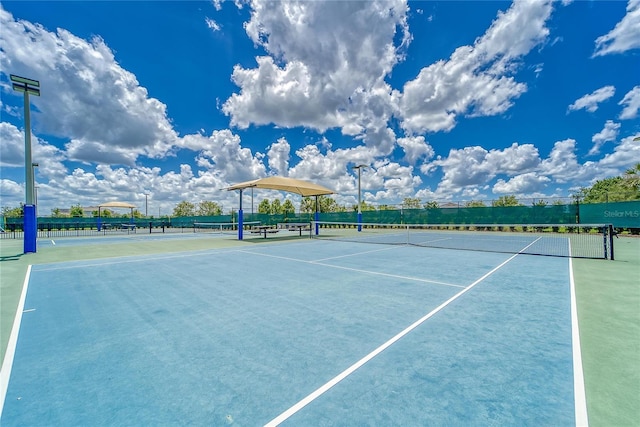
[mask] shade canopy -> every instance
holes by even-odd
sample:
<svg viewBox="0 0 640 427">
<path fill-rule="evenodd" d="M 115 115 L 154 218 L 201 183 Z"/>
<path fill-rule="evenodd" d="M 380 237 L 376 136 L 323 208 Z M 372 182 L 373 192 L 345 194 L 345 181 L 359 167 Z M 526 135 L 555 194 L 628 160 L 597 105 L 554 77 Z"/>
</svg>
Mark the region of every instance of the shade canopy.
<svg viewBox="0 0 640 427">
<path fill-rule="evenodd" d="M 270 177 L 239 183 L 226 189 L 230 191 L 235 190 L 242 190 L 248 188 L 257 188 L 277 190 L 289 192 L 305 196 L 314 196 L 334 194 L 334 191 L 320 185 L 305 181 L 284 177 L 271 176 Z"/>
<path fill-rule="evenodd" d="M 129 203 L 116 201 L 112 201 L 114 202 L 109 202 L 98 205 L 99 208 L 127 208 L 132 209 L 136 208 L 136 206 Z"/>
</svg>

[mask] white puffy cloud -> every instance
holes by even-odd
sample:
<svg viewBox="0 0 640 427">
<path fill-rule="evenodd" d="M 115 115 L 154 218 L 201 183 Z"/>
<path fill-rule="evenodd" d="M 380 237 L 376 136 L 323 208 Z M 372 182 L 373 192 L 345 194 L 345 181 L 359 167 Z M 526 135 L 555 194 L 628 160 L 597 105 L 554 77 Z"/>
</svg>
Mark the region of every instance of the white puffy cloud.
<svg viewBox="0 0 640 427">
<path fill-rule="evenodd" d="M 603 102 L 609 99 L 614 96 L 615 92 L 615 87 L 609 85 L 598 89 L 591 93 L 583 96 L 575 101 L 575 102 L 568 107 L 568 111 L 574 111 L 584 109 L 591 113 L 595 112 L 598 108 L 598 104 Z"/>
<path fill-rule="evenodd" d="M 185 135 L 179 142 L 180 146 L 195 151 L 199 151 L 198 161 L 200 166 L 209 169 L 226 182 L 235 183 L 266 176 L 266 169 L 262 159 L 263 155 L 258 153 L 254 156 L 251 149 L 241 146 L 240 137 L 229 130 L 214 130 L 209 138 L 200 134 Z"/>
<path fill-rule="evenodd" d="M 409 137 L 399 138 L 397 141 L 398 145 L 403 148 L 405 154 L 405 158 L 408 163 L 412 165 L 415 165 L 417 161 L 423 158 L 428 160 L 432 158 L 434 154 L 433 148 L 428 144 L 423 136 L 417 136 L 415 137 Z"/>
<path fill-rule="evenodd" d="M 624 107 L 623 111 L 619 114 L 619 119 L 623 120 L 627 120 L 636 118 L 640 109 L 640 86 L 636 86 L 628 92 L 619 103 L 619 105 L 623 105 Z"/>
<path fill-rule="evenodd" d="M 519 60 L 534 48 L 545 41 L 549 33 L 546 23 L 552 11 L 552 3 L 548 1 L 523 2 L 515 2 L 505 13 L 501 12 L 486 33 L 475 41 L 473 46 L 458 47 L 447 61 L 441 60 L 421 70 L 417 78 L 404 84 L 398 115 L 402 117 L 402 127 L 407 131 L 413 133 L 448 131 L 454 128 L 458 115 L 481 116 L 489 116 L 503 113 L 513 105 L 513 101 L 528 89 L 524 83 L 519 83 L 511 76 Z"/>
<path fill-rule="evenodd" d="M 274 174 L 282 176 L 287 176 L 288 174 L 290 155 L 290 145 L 285 138 L 280 138 L 277 142 L 272 144 L 269 148 L 267 154 L 269 168 Z"/>
<path fill-rule="evenodd" d="M 605 142 L 615 141 L 618 135 L 621 125 L 620 123 L 616 123 L 611 120 L 607 120 L 603 129 L 592 137 L 593 146 L 590 150 L 588 154 L 590 155 L 594 155 L 599 153 L 602 146 Z"/>
<path fill-rule="evenodd" d="M 386 154 L 392 149 L 395 137 L 385 126 L 393 112 L 393 92 L 383 80 L 402 57 L 402 50 L 410 40 L 406 20 L 408 6 L 404 0 L 388 1 L 346 2 L 302 2 L 284 1 L 272 3 L 253 1 L 250 21 L 245 24 L 246 32 L 256 44 L 261 46 L 271 55 L 256 58 L 258 66 L 252 69 L 236 66 L 231 77 L 240 90 L 225 102 L 222 109 L 231 119 L 231 125 L 245 128 L 252 124 L 262 125 L 271 123 L 286 127 L 304 126 L 322 131 L 335 127 L 342 128 L 345 134 L 358 135 L 369 145 Z M 399 45 L 394 45 L 398 30 L 401 34 Z"/>
<path fill-rule="evenodd" d="M 49 178 L 63 175 L 68 172 L 62 162 L 67 158 L 62 151 L 54 146 L 32 134 L 31 142 L 32 154 L 32 162 L 38 163 L 37 175 Z M 24 132 L 20 130 L 10 123 L 0 122 L 0 151 L 0 167 L 15 167 L 24 168 L 25 163 L 24 142 Z"/>
<path fill-rule="evenodd" d="M 600 56 L 617 53 L 622 53 L 632 49 L 640 48 L 640 0 L 629 0 L 626 10 L 626 13 L 622 20 L 616 24 L 615 28 L 605 35 L 598 37 L 595 42 L 596 46 L 593 56 Z"/>
<path fill-rule="evenodd" d="M 166 114 L 166 106 L 156 99 L 149 97 L 146 89 L 140 86 L 135 76 L 118 65 L 112 51 L 101 38 L 95 37 L 89 42 L 78 37 L 63 29 L 51 32 L 40 25 L 21 20 L 15 20 L 9 12 L 0 7 L 0 25 L 3 29 L 0 38 L 0 60 L 3 64 L 3 69 L 10 69 L 17 74 L 23 74 L 40 81 L 42 89 L 40 97 L 31 97 L 32 102 L 38 107 L 33 113 L 36 130 L 61 137 L 67 137 L 71 140 L 69 157 L 74 160 L 94 162 L 116 162 L 132 164 L 137 156 L 161 157 L 167 154 L 177 139 Z M 101 158 L 91 154 L 97 151 L 105 155 Z M 107 157 L 110 151 L 121 152 L 113 156 Z M 126 150 L 128 155 L 121 155 Z"/>
<path fill-rule="evenodd" d="M 492 188 L 493 193 L 502 194 L 522 194 L 533 193 L 543 191 L 548 183 L 552 180 L 545 176 L 541 176 L 534 172 L 530 172 L 523 174 L 517 175 L 507 181 L 499 178 Z"/>
<path fill-rule="evenodd" d="M 0 179 L 0 197 L 3 201 L 3 207 L 11 205 L 4 203 L 8 200 L 20 200 L 24 199 L 25 190 L 23 185 L 18 184 L 14 181 L 7 179 Z"/>
<path fill-rule="evenodd" d="M 465 187 L 476 187 L 486 185 L 498 175 L 506 175 L 511 176 L 528 172 L 533 170 L 539 166 L 540 160 L 537 148 L 530 144 L 520 145 L 514 142 L 510 147 L 500 150 L 487 150 L 479 146 L 467 147 L 456 150 L 450 150 L 448 157 L 438 159 L 432 162 L 430 167 L 441 167 L 444 172 L 444 176 L 438 187 L 438 192 L 447 192 L 454 193 L 461 190 Z"/>
</svg>

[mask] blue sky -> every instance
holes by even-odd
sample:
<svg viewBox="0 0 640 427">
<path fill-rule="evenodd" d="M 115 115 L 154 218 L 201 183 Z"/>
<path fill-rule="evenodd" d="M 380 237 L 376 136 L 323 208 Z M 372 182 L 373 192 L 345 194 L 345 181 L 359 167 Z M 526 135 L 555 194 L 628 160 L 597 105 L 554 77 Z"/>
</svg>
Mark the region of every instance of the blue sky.
<svg viewBox="0 0 640 427">
<path fill-rule="evenodd" d="M 405 197 L 445 201 L 491 200 L 509 194 L 521 198 L 566 197 L 599 179 L 619 175 L 640 160 L 640 143 L 632 141 L 640 132 L 640 1 L 473 2 L 337 1 L 290 2 L 233 1 L 0 2 L 0 205 L 14 207 L 24 200 L 24 126 L 21 94 L 11 91 L 9 73 L 41 81 L 42 96 L 32 98 L 33 161 L 39 164 L 36 173 L 39 215 L 78 204 L 89 206 L 113 200 L 133 202 L 144 212 L 146 192 L 149 214 L 168 214 L 179 201 L 215 200 L 229 210 L 238 206 L 237 195 L 224 189 L 232 184 L 272 174 L 318 182 L 335 190 L 338 203 L 350 206 L 357 201 L 357 177 L 353 165 L 368 165 L 362 174 L 363 200 L 375 205 L 401 203 Z M 290 198 L 298 206 L 299 196 L 262 190 L 254 199 Z"/>
</svg>

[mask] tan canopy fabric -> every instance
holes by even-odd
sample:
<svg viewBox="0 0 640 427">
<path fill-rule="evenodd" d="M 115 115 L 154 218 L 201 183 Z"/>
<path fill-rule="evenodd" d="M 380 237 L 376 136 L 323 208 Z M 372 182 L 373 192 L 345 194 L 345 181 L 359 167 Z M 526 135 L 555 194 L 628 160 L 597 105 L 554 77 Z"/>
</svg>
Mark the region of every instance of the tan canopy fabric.
<svg viewBox="0 0 640 427">
<path fill-rule="evenodd" d="M 136 208 L 136 206 L 129 203 L 123 202 L 113 201 L 115 202 L 109 202 L 98 205 L 99 208 L 127 208 L 132 209 Z"/>
<path fill-rule="evenodd" d="M 273 177 L 269 177 L 236 184 L 228 188 L 229 191 L 236 190 L 242 190 L 248 188 L 257 188 L 279 190 L 293 193 L 305 196 L 315 196 L 333 194 L 336 192 L 320 185 L 305 181 L 284 177 L 271 176 Z"/>
</svg>

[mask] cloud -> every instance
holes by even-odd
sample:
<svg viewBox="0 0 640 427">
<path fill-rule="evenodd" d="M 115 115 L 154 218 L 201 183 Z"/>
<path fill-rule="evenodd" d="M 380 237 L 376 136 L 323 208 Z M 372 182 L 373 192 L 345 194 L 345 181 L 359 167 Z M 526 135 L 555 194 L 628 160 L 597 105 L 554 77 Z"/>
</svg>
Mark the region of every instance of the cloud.
<svg viewBox="0 0 640 427">
<path fill-rule="evenodd" d="M 543 191 L 548 183 L 552 180 L 545 176 L 541 176 L 534 172 L 530 172 L 523 174 L 517 175 L 507 181 L 500 179 L 494 185 L 492 189 L 493 193 L 500 194 L 521 194 L 534 193 Z"/>
<path fill-rule="evenodd" d="M 629 91 L 619 103 L 619 105 L 625 106 L 623 110 L 619 115 L 619 119 L 623 120 L 627 120 L 636 118 L 640 109 L 640 86 L 636 86 L 631 90 Z"/>
<path fill-rule="evenodd" d="M 582 109 L 584 109 L 592 113 L 598 110 L 598 104 L 603 102 L 609 99 L 614 96 L 615 92 L 615 87 L 609 85 L 598 89 L 591 93 L 583 96 L 575 101 L 575 102 L 568 107 L 568 111 L 576 111 Z"/>
<path fill-rule="evenodd" d="M 428 144 L 423 136 L 418 136 L 416 137 L 411 137 L 399 138 L 397 141 L 398 145 L 403 148 L 405 154 L 405 158 L 408 163 L 412 165 L 415 165 L 417 161 L 423 158 L 428 160 L 432 158 L 434 154 L 433 148 Z"/>
<path fill-rule="evenodd" d="M 246 129 L 250 124 L 259 125 L 273 124 L 285 127 L 308 127 L 322 132 L 330 128 L 342 128 L 345 134 L 358 136 L 371 146 L 380 146 L 379 151 L 388 153 L 395 142 L 386 128 L 387 123 L 393 112 L 393 92 L 383 80 L 402 57 L 402 53 L 410 41 L 406 19 L 408 7 L 404 0 L 393 1 L 343 2 L 295 2 L 285 1 L 273 3 L 251 2 L 251 19 L 245 24 L 246 32 L 256 45 L 262 46 L 269 55 L 256 58 L 257 68 L 234 67 L 232 80 L 241 89 L 223 104 L 222 111 L 231 117 L 231 125 Z"/>
<path fill-rule="evenodd" d="M 56 147 L 50 144 L 46 141 L 32 134 L 31 142 L 32 144 L 32 162 L 39 164 L 37 171 L 37 175 L 49 178 L 66 175 L 67 170 L 63 163 L 67 159 L 65 153 Z M 13 167 L 24 168 L 25 164 L 24 144 L 24 132 L 13 125 L 5 122 L 0 122 L 0 151 L 0 167 Z"/>
<path fill-rule="evenodd" d="M 402 117 L 402 126 L 407 132 L 414 133 L 449 131 L 455 126 L 457 117 L 461 115 L 476 116 L 490 116 L 504 113 L 513 105 L 513 101 L 527 90 L 526 84 L 517 82 L 512 75 L 520 59 L 547 39 L 549 31 L 545 25 L 551 14 L 553 3 L 545 1 L 516 2 L 505 12 L 500 12 L 486 33 L 475 41 L 473 46 L 458 47 L 447 61 L 442 60 L 422 69 L 416 79 L 409 81 L 404 85 L 398 115 Z"/>
<path fill-rule="evenodd" d="M 290 157 L 290 145 L 285 138 L 281 138 L 276 142 L 271 145 L 267 153 L 268 163 L 269 167 L 274 174 L 282 176 L 288 176 L 289 163 Z"/>
<path fill-rule="evenodd" d="M 506 175 L 510 176 L 527 172 L 536 169 L 541 162 L 537 148 L 529 143 L 521 145 L 514 143 L 509 147 L 502 150 L 493 149 L 489 151 L 479 146 L 450 150 L 448 158 L 440 158 L 430 163 L 429 167 L 441 167 L 444 175 L 436 191 L 441 192 L 457 193 L 467 187 L 474 187 L 486 185 L 498 175 Z"/>
<path fill-rule="evenodd" d="M 598 37 L 595 42 L 596 46 L 593 56 L 595 57 L 618 53 L 623 53 L 630 50 L 640 48 L 640 0 L 629 0 L 626 10 L 626 14 L 621 21 L 616 24 L 615 28 L 605 35 Z"/>
<path fill-rule="evenodd" d="M 198 162 L 200 166 L 210 170 L 224 182 L 235 183 L 258 178 L 266 176 L 266 169 L 262 159 L 263 155 L 258 153 L 254 156 L 251 149 L 241 146 L 240 137 L 229 130 L 214 130 L 209 138 L 200 134 L 185 135 L 179 142 L 179 146 L 195 151 L 199 151 Z"/>
<path fill-rule="evenodd" d="M 220 31 L 221 29 L 220 25 L 214 20 L 208 17 L 204 19 L 208 28 L 215 32 Z"/>
<path fill-rule="evenodd" d="M 166 115 L 166 106 L 156 99 L 149 97 L 146 89 L 140 85 L 134 75 L 120 67 L 110 49 L 101 38 L 95 37 L 89 42 L 77 37 L 64 29 L 58 29 L 55 33 L 46 30 L 43 26 L 14 18 L 10 13 L 0 7 L 0 25 L 3 29 L 1 41 L 0 58 L 4 69 L 11 69 L 14 73 L 26 75 L 41 82 L 41 96 L 31 98 L 36 107 L 33 114 L 35 127 L 38 131 L 69 139 L 70 156 L 73 160 L 93 162 L 121 162 L 131 164 L 138 156 L 161 157 L 168 154 L 177 137 Z M 93 155 L 97 151 L 104 155 L 100 158 Z M 107 154 L 115 150 L 114 156 Z"/>
<path fill-rule="evenodd" d="M 592 137 L 593 146 L 588 153 L 590 155 L 595 155 L 599 153 L 602 146 L 605 142 L 615 141 L 618 135 L 621 126 L 620 123 L 616 123 L 611 120 L 607 120 L 603 129 Z"/>
</svg>

